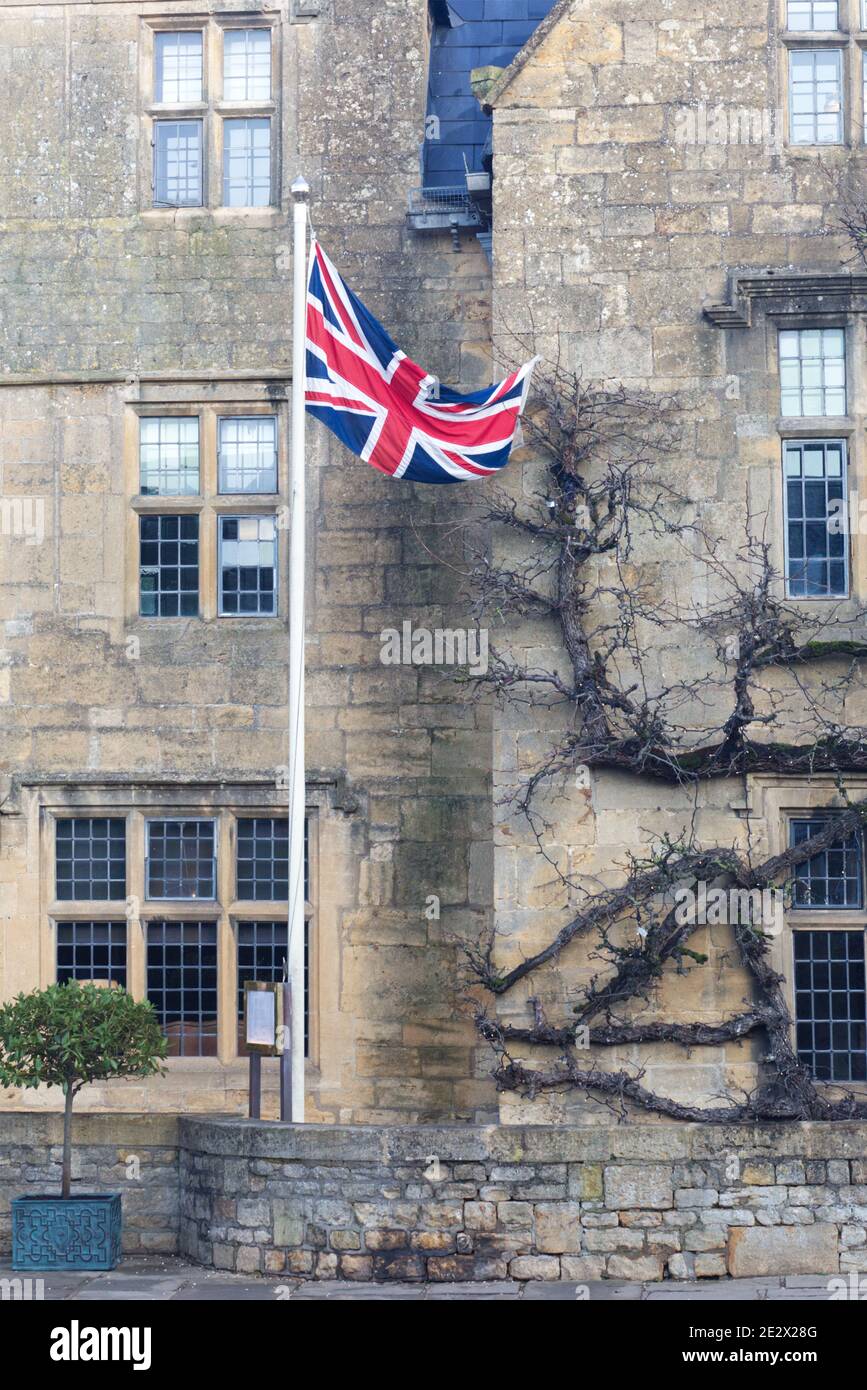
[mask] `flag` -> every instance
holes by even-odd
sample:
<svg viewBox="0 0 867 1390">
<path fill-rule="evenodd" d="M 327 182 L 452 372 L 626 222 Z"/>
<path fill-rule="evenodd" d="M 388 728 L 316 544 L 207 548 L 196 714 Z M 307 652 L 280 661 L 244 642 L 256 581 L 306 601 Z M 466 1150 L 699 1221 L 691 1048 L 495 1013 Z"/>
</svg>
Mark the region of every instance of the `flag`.
<svg viewBox="0 0 867 1390">
<path fill-rule="evenodd" d="M 536 358 L 485 390 L 461 394 L 444 387 L 399 350 L 387 332 L 341 278 L 321 247 L 314 242 L 311 252 L 307 303 L 306 410 L 324 423 L 352 452 L 387 475 L 428 484 L 457 483 L 491 476 L 507 465 L 512 447 L 521 443 L 520 423 Z"/>
</svg>

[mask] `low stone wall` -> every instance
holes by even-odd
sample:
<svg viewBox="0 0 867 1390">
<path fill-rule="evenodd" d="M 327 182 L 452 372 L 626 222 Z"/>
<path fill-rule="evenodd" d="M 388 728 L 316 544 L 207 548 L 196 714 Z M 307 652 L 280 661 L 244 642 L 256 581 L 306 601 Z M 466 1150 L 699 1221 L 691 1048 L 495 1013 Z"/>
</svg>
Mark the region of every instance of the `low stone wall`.
<svg viewBox="0 0 867 1390">
<path fill-rule="evenodd" d="M 176 1116 L 81 1113 L 73 1117 L 73 1192 L 121 1192 L 123 1216 L 123 1249 L 128 1252 L 176 1252 L 177 1244 L 179 1200 L 178 1187 L 178 1125 Z M 63 1117 L 55 1113 L 0 1113 L 0 1255 L 11 1251 L 10 1201 L 16 1196 L 41 1194 L 60 1195 Z"/>
<path fill-rule="evenodd" d="M 801 1273 L 867 1273 L 867 1124 L 811 1124 L 721 1128 L 696 1125 L 595 1128 L 431 1126 L 397 1128 L 281 1125 L 226 1118 L 81 1114 L 75 1118 L 74 1190 L 122 1192 L 125 1251 L 180 1252 L 211 1268 L 321 1279 L 395 1280 L 536 1279 L 562 1280 L 694 1278 Z M 10 1250 L 9 1203 L 14 1195 L 59 1191 L 62 1116 L 19 1112 L 0 1115 L 0 1255 Z"/>
<path fill-rule="evenodd" d="M 529 1279 L 564 1280 L 688 1278 L 867 1271 L 867 1124 L 806 1124 L 745 1127 L 629 1126 L 598 1128 L 423 1126 L 399 1128 L 276 1125 L 250 1121 L 186 1118 L 180 1122 L 181 1252 L 206 1266 L 244 1272 L 283 1273 L 308 1279 L 407 1280 Z"/>
</svg>

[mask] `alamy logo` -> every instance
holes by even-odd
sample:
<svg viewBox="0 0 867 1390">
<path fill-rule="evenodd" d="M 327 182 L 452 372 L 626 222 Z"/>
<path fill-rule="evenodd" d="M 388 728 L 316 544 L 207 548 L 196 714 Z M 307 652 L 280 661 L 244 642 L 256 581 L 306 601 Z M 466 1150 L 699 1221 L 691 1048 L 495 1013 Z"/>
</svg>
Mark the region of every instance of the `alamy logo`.
<svg viewBox="0 0 867 1390">
<path fill-rule="evenodd" d="M 383 665 L 446 665 L 467 666 L 473 675 L 486 674 L 488 667 L 488 633 L 486 629 L 441 629 L 413 628 L 411 621 L 404 621 L 401 630 L 391 628 L 382 630 L 380 634 L 381 649 L 380 658 Z"/>
<path fill-rule="evenodd" d="M 151 1365 L 151 1329 L 147 1327 L 103 1327 L 81 1326 L 78 1320 L 73 1319 L 69 1327 L 55 1327 L 51 1333 L 50 1358 L 55 1361 L 118 1361 L 133 1362 L 133 1370 L 148 1370 Z"/>
<path fill-rule="evenodd" d="M 0 535 L 15 538 L 23 538 L 27 545 L 41 544 L 45 537 L 45 504 L 42 498 L 0 496 Z"/>
<path fill-rule="evenodd" d="M 855 1270 L 850 1270 L 847 1280 L 844 1276 L 839 1276 L 829 1279 L 827 1287 L 831 1301 L 837 1300 L 858 1301 L 867 1301 L 867 1278 L 861 1278 Z"/>
<path fill-rule="evenodd" d="M 34 1279 L 27 1277 L 0 1278 L 0 1301 L 43 1301 L 45 1297 L 45 1287 L 43 1279 Z"/>
<path fill-rule="evenodd" d="M 718 105 L 709 107 L 704 101 L 691 106 L 681 106 L 674 109 L 674 138 L 676 144 L 714 145 L 725 146 L 741 145 L 780 148 L 783 142 L 785 125 L 782 112 L 779 108 L 761 107 L 753 108 Z"/>
<path fill-rule="evenodd" d="M 690 888 L 675 889 L 675 923 L 680 926 L 689 924 L 706 925 L 748 925 L 761 927 L 767 935 L 776 935 L 782 930 L 785 901 L 784 891 L 777 889 L 737 889 L 709 888 L 705 882 L 697 884 L 697 891 Z"/>
</svg>

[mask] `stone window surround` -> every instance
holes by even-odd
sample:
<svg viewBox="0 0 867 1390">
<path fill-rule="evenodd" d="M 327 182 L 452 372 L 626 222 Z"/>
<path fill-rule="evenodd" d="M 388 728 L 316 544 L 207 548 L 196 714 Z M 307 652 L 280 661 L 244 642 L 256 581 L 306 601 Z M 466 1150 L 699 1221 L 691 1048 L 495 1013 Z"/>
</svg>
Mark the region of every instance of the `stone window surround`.
<svg viewBox="0 0 867 1390">
<path fill-rule="evenodd" d="M 787 0 L 778 0 L 778 22 L 780 30 L 780 65 L 779 74 L 784 142 L 789 157 L 827 155 L 831 150 L 863 146 L 866 138 L 864 87 L 867 58 L 867 16 L 862 7 L 862 0 L 838 0 L 838 30 L 834 32 L 791 30 L 787 28 Z M 794 144 L 791 139 L 790 118 L 790 52 L 800 49 L 838 49 L 842 51 L 842 142 L 838 144 Z"/>
<path fill-rule="evenodd" d="M 732 806 L 748 824 L 757 855 L 777 855 L 789 848 L 790 821 L 819 813 L 847 809 L 832 777 L 818 775 L 808 783 L 767 774 L 751 774 L 748 779 L 748 801 Z M 824 930 L 859 928 L 867 933 L 867 906 L 859 910 L 800 909 L 786 912 L 784 932 L 770 940 L 771 965 L 783 978 L 782 989 L 792 1021 L 790 1036 L 795 1047 L 794 949 L 793 936 L 797 930 Z M 846 776 L 846 791 L 852 798 L 867 797 L 867 774 Z M 836 1083 L 817 1080 L 817 1087 L 827 1086 L 832 1093 L 842 1087 L 859 1095 L 867 1095 L 867 1082 Z"/>
<path fill-rule="evenodd" d="M 253 384 L 242 390 L 240 383 L 227 383 L 223 391 L 211 393 L 207 403 L 170 384 L 147 390 L 148 399 L 128 403 L 124 431 L 124 460 L 125 492 L 128 499 L 125 574 L 125 616 L 131 632 L 140 624 L 205 622 L 288 623 L 288 586 L 277 581 L 277 614 L 219 614 L 218 523 L 219 516 L 277 516 L 277 576 L 288 573 L 288 528 L 278 523 L 288 504 L 288 426 L 285 388 L 269 391 Z M 139 577 L 139 518 L 143 515 L 191 515 L 199 516 L 199 616 L 150 618 L 140 614 Z M 199 493 L 195 495 L 152 496 L 140 494 L 139 419 L 146 417 L 184 416 L 199 419 Z M 219 493 L 218 460 L 219 419 L 239 415 L 268 415 L 277 417 L 277 493 Z"/>
<path fill-rule="evenodd" d="M 57 922 L 128 920 L 127 957 L 128 989 L 135 999 L 146 999 L 146 927 L 148 920 L 214 920 L 217 924 L 218 958 L 218 1034 L 217 1057 L 171 1057 L 166 1063 L 172 1068 L 246 1066 L 246 1059 L 239 1058 L 237 1043 L 237 922 L 288 916 L 288 904 L 236 899 L 235 868 L 238 817 L 287 815 L 285 792 L 229 784 L 199 792 L 187 786 L 134 788 L 128 785 L 65 789 L 59 798 L 44 790 L 37 799 L 41 890 L 39 987 L 46 987 L 56 979 L 56 927 Z M 127 901 L 81 902 L 59 901 L 54 898 L 55 864 L 55 825 L 59 819 L 83 815 L 125 817 L 127 828 Z M 158 817 L 214 819 L 217 833 L 217 897 L 212 903 L 198 898 L 170 902 L 145 898 L 145 822 Z M 319 1019 L 320 949 L 316 907 L 319 858 L 318 807 L 307 807 L 310 899 L 305 905 L 305 917 L 309 927 L 310 1012 L 308 1069 L 319 1069 Z"/>
<path fill-rule="evenodd" d="M 780 391 L 779 332 L 782 328 L 841 327 L 846 331 L 845 362 L 847 385 L 847 414 L 843 416 L 816 416 L 790 417 L 778 415 L 773 424 L 778 440 L 771 486 L 773 527 L 771 535 L 772 561 L 779 575 L 786 576 L 784 469 L 784 445 L 786 441 L 817 439 L 840 439 L 845 443 L 847 504 L 850 496 L 863 490 L 862 476 L 865 465 L 867 418 L 867 396 L 863 383 L 867 366 L 867 345 L 861 319 L 855 315 L 823 311 L 811 313 L 778 314 L 769 309 L 765 321 L 767 362 L 774 379 L 774 389 L 779 411 Z M 813 604 L 823 605 L 858 601 L 867 596 L 867 550 L 860 536 L 849 533 L 847 540 L 848 593 L 843 598 L 839 595 L 799 597 L 786 594 L 787 601 L 796 605 Z"/>
<path fill-rule="evenodd" d="M 193 10 L 183 15 L 142 16 L 140 22 L 139 63 L 139 103 L 142 114 L 139 136 L 139 208 L 147 218 L 159 220 L 213 214 L 227 220 L 261 218 L 271 221 L 280 217 L 283 131 L 280 94 L 282 64 L 280 12 L 266 8 L 256 11 L 218 14 Z M 223 122 L 225 118 L 267 117 L 271 124 L 271 198 L 269 207 L 227 208 L 223 202 Z M 155 207 L 153 203 L 154 153 L 154 122 L 160 119 L 197 119 L 202 121 L 203 202 L 201 206 Z M 267 27 L 271 32 L 271 97 L 269 101 L 227 102 L 222 101 L 223 65 L 222 33 L 228 28 L 246 28 Z M 198 28 L 203 32 L 203 99 L 197 103 L 169 104 L 155 102 L 155 33 L 170 31 L 190 31 Z"/>
<path fill-rule="evenodd" d="M 733 275 L 727 303 L 704 305 L 703 314 L 715 326 L 728 332 L 737 329 L 755 329 L 755 343 L 749 348 L 750 370 L 766 370 L 776 413 L 767 418 L 768 437 L 775 442 L 769 454 L 770 490 L 769 511 L 772 521 L 770 559 L 778 575 L 785 575 L 783 446 L 785 439 L 844 439 L 847 452 L 847 502 L 854 499 L 859 521 L 849 528 L 849 597 L 794 597 L 786 601 L 796 605 L 818 605 L 805 611 L 823 615 L 829 603 L 841 605 L 852 604 L 852 613 L 867 600 L 867 537 L 858 533 L 867 498 L 867 274 L 773 273 Z M 846 333 L 845 364 L 847 387 L 847 416 L 824 416 L 788 417 L 780 415 L 779 330 L 814 327 L 842 327 Z M 738 363 L 747 363 L 744 339 L 733 345 Z M 783 581 L 778 586 L 783 598 Z"/>
</svg>

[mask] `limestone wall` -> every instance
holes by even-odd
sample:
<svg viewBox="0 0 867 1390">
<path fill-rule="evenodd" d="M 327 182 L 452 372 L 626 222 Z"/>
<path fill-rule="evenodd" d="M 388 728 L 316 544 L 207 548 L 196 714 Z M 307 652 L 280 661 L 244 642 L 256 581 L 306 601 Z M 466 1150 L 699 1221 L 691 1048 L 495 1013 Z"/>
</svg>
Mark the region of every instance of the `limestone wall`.
<svg viewBox="0 0 867 1390">
<path fill-rule="evenodd" d="M 538 352 L 593 381 L 617 379 L 667 405 L 679 436 L 660 464 L 659 478 L 686 500 L 679 517 L 705 529 L 712 555 L 733 560 L 748 531 L 767 538 L 776 571 L 783 570 L 781 438 L 799 431 L 843 433 L 850 442 L 850 486 L 857 501 L 864 494 L 863 304 L 849 293 L 848 272 L 857 269 L 839 225 L 839 180 L 860 180 L 866 163 L 860 112 L 860 50 L 853 37 L 846 40 L 844 143 L 820 149 L 791 146 L 787 131 L 787 44 L 782 7 L 753 0 L 702 10 L 686 0 L 562 0 L 491 98 L 494 110 L 494 333 L 504 350 L 517 334 L 532 334 Z M 545 858 L 523 819 L 503 807 L 495 833 L 495 887 L 500 959 L 507 967 L 551 941 L 587 891 L 621 882 L 628 854 L 644 854 L 659 837 L 694 833 L 698 844 L 781 849 L 785 810 L 839 804 L 827 778 L 793 780 L 769 803 L 761 777 L 680 790 L 596 770 L 587 785 L 558 777 L 538 802 Z M 849 413 L 845 422 L 781 420 L 777 327 L 821 321 L 847 325 Z M 725 1049 L 635 1049 L 595 1054 L 599 1064 L 644 1067 L 652 1089 L 705 1101 L 727 1089 L 756 1084 L 758 1051 L 749 1043 Z M 720 926 L 699 933 L 692 943 L 709 963 L 667 973 L 644 1015 L 708 1021 L 738 1012 L 750 986 L 733 959 L 731 934 Z M 725 589 L 701 561 L 701 546 L 642 538 L 621 577 L 601 561 L 593 579 L 643 588 L 650 604 L 685 613 L 722 601 Z M 495 803 L 536 770 L 565 725 L 560 711 L 498 709 L 495 724 Z M 710 641 L 676 624 L 667 629 L 638 628 L 647 690 L 727 676 Z M 527 995 L 541 996 L 552 1022 L 568 1021 L 576 995 L 600 967 L 577 945 L 498 1003 L 510 1022 L 528 1023 Z M 501 643 L 532 668 L 561 670 L 563 648 L 554 622 L 526 620 L 504 630 Z M 526 1104 L 507 1094 L 500 1102 L 504 1119 L 547 1121 L 595 1113 L 577 1097 L 556 1096 Z M 723 722 L 733 703 L 705 686 L 701 698 L 681 704 L 674 719 L 696 739 Z M 827 717 L 867 724 L 859 680 L 840 706 L 825 680 L 830 668 L 819 672 L 811 691 Z M 854 621 L 867 593 L 867 548 L 858 534 L 851 545 L 852 597 L 833 611 Z M 523 505 L 546 488 L 540 460 L 527 454 L 503 483 Z M 785 676 L 768 673 L 767 683 L 783 691 L 774 737 L 796 730 L 807 704 Z M 753 276 L 768 296 L 738 300 L 731 287 L 737 276 Z M 780 970 L 791 977 L 791 941 L 787 934 L 775 947 Z M 841 27 L 851 35 L 859 29 L 858 6 L 841 4 Z M 500 538 L 496 554 L 506 562 L 518 552 L 514 540 Z M 618 673 L 626 688 L 636 676 L 625 659 Z M 804 601 L 801 610 L 815 617 L 829 606 Z M 740 312 L 713 311 L 737 300 Z"/>
<path fill-rule="evenodd" d="M 446 380 L 475 386 L 484 377 L 490 296 L 488 262 L 471 235 L 455 255 L 449 236 L 416 237 L 405 228 L 406 195 L 417 183 L 427 89 L 427 3 L 283 0 L 262 11 L 275 19 L 280 49 L 278 194 L 273 209 L 152 209 L 149 192 L 147 3 L 0 6 L 0 490 L 0 997 L 54 979 L 45 831 L 56 808 L 74 806 L 275 807 L 285 803 L 287 638 L 285 594 L 280 619 L 246 624 L 209 615 L 185 624 L 137 618 L 134 418 L 139 409 L 274 407 L 282 428 L 281 503 L 285 505 L 292 269 L 288 184 L 302 170 L 311 184 L 312 223 L 328 253 L 405 349 Z M 316 841 L 313 1007 L 317 1042 L 308 1077 L 311 1116 L 377 1121 L 479 1115 L 492 1102 L 459 1008 L 454 937 L 476 934 L 491 905 L 489 718 L 458 699 L 450 668 L 381 665 L 380 631 L 387 626 L 467 627 L 458 570 L 440 565 L 460 502 L 455 491 L 392 482 L 347 454 L 313 421 L 309 429 L 308 775 Z M 172 1062 L 165 1082 L 92 1089 L 83 1106 L 243 1111 L 245 1078 L 227 1011 L 216 1061 Z M 51 1092 L 0 1096 L 0 1107 L 57 1107 Z M 229 1008 L 231 942 L 226 934 L 221 960 Z M 189 4 L 167 0 L 160 16 L 190 15 Z M 267 1069 L 265 1113 L 275 1113 L 274 1075 Z M 29 508 L 39 510 L 41 535 L 25 532 Z M 440 898 L 440 917 L 424 916 L 430 895 Z M 246 0 L 226 0 L 225 14 L 247 11 Z"/>
<path fill-rule="evenodd" d="M 675 1126 L 505 1127 L 299 1128 L 185 1118 L 181 1123 L 181 1253 L 208 1266 L 247 1273 L 281 1273 L 306 1279 L 408 1280 L 527 1279 L 590 1281 L 604 1278 L 645 1280 L 802 1273 L 837 1275 L 867 1269 L 867 1126 L 855 1124 L 736 1127 Z"/>
<path fill-rule="evenodd" d="M 671 1126 L 519 1127 L 491 1126 L 290 1126 L 224 1119 L 79 1114 L 74 1121 L 73 1192 L 121 1192 L 125 1252 L 179 1253 L 210 1268 L 310 1279 L 404 1280 L 545 1279 L 582 1283 L 601 1279 L 711 1279 L 724 1276 L 867 1273 L 867 1126 L 857 1124 L 736 1127 Z M 60 1181 L 61 1118 L 18 1111 L 4 1115 L 0 1140 L 0 1254 L 10 1249 L 9 1201 L 18 1195 L 56 1192 Z"/>
<path fill-rule="evenodd" d="M 74 1116 L 72 1183 L 72 1195 L 117 1192 L 122 1193 L 123 1251 L 130 1253 L 173 1253 L 177 1251 L 178 1211 L 178 1181 L 177 1116 L 108 1115 L 104 1116 L 81 1114 Z M 19 1196 L 60 1195 L 62 1147 L 62 1116 L 21 1112 L 4 1114 L 0 1128 L 0 1253 L 6 1255 L 11 1248 L 10 1202 Z"/>
</svg>

